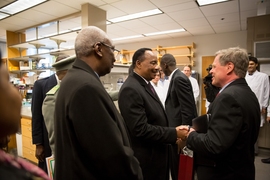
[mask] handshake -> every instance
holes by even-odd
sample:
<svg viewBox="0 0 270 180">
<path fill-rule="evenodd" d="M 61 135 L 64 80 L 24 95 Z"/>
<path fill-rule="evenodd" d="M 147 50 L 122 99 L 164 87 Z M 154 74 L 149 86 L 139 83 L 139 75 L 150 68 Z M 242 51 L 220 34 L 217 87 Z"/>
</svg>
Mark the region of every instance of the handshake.
<svg viewBox="0 0 270 180">
<path fill-rule="evenodd" d="M 184 149 L 182 148 L 186 146 L 186 141 L 188 136 L 190 132 L 195 131 L 195 130 L 188 125 L 183 125 L 176 127 L 177 137 L 176 145 L 177 143 L 178 145 L 178 149 L 180 152 L 180 149 Z"/>
</svg>

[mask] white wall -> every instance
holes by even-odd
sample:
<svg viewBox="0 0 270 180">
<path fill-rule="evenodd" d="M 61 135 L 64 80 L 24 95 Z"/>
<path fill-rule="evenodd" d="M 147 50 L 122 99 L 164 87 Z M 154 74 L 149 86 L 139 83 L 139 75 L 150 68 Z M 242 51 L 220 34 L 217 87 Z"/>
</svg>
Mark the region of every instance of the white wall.
<svg viewBox="0 0 270 180">
<path fill-rule="evenodd" d="M 196 49 L 194 50 L 195 54 L 195 65 L 193 69 L 197 71 L 200 75 L 201 73 L 201 62 L 202 56 L 214 56 L 215 52 L 221 49 L 223 49 L 231 47 L 238 46 L 242 48 L 246 48 L 247 40 L 247 31 L 237 31 L 239 32 L 235 32 L 220 34 L 207 35 L 199 36 L 181 37 L 172 39 L 163 39 L 147 42 L 149 41 L 142 42 L 138 42 L 126 44 L 122 44 L 116 45 L 117 50 L 118 49 L 135 50 L 143 47 L 154 48 L 158 46 L 159 45 L 165 47 L 170 46 L 174 46 L 191 45 L 192 42 L 194 42 L 196 46 Z"/>
</svg>

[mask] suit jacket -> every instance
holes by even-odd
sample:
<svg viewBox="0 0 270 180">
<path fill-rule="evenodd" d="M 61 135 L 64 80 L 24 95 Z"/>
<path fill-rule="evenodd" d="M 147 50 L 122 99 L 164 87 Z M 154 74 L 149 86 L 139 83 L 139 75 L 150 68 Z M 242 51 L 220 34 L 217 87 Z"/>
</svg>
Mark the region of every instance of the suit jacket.
<svg viewBox="0 0 270 180">
<path fill-rule="evenodd" d="M 96 73 L 83 61 L 76 59 L 74 63 L 73 68 L 69 70 L 62 82 L 56 99 L 55 120 L 55 174 L 56 180 L 69 179 L 123 179 L 142 179 L 142 175 L 138 160 L 134 157 L 134 153 L 130 146 L 129 137 L 127 133 L 125 124 L 120 114 L 109 95 L 103 86 Z"/>
<path fill-rule="evenodd" d="M 42 104 L 47 92 L 58 83 L 56 79 L 55 74 L 54 74 L 50 76 L 36 81 L 33 88 L 32 99 L 31 112 L 32 110 L 32 140 L 33 144 L 40 144 L 44 145 L 45 157 L 47 157 L 51 156 L 51 150 L 49 145 L 48 134 L 42 113 Z M 46 163 L 42 162 L 39 162 L 39 166 L 46 171 L 47 167 L 46 168 Z"/>
<path fill-rule="evenodd" d="M 167 115 L 169 120 L 169 124 L 171 127 L 175 127 L 183 124 L 184 125 L 192 125 L 192 119 L 196 117 L 197 117 L 197 112 L 194 97 L 191 83 L 188 77 L 178 69 L 177 69 L 172 76 L 170 82 L 168 90 L 167 97 L 165 101 L 165 107 Z"/>
<path fill-rule="evenodd" d="M 175 164 L 173 164 L 171 159 L 174 154 L 172 154 L 172 143 L 174 146 L 177 138 L 175 127 L 169 127 L 169 123 L 163 106 L 158 97 L 153 94 L 144 79 L 137 74 L 133 72 L 131 73 L 120 89 L 118 102 L 121 113 L 126 123 L 131 136 L 132 146 L 137 157 L 141 165 L 144 179 L 166 180 L 169 177 L 168 172 L 170 167 L 175 180 L 177 171 L 175 171 Z"/>
<path fill-rule="evenodd" d="M 223 180 L 240 179 L 251 180 L 255 180 L 254 153 L 254 143 L 256 142 L 258 135 L 260 123 L 260 107 L 256 97 L 247 84 L 244 78 L 240 78 L 231 83 L 219 94 L 211 104 L 208 111 L 211 116 L 209 122 L 207 134 L 200 134 L 196 132 L 191 132 L 187 140 L 187 144 L 188 148 L 192 149 L 197 156 L 195 158 L 200 161 L 205 157 L 210 163 L 199 163 L 197 170 L 198 179 L 217 180 L 215 179 Z"/>
</svg>

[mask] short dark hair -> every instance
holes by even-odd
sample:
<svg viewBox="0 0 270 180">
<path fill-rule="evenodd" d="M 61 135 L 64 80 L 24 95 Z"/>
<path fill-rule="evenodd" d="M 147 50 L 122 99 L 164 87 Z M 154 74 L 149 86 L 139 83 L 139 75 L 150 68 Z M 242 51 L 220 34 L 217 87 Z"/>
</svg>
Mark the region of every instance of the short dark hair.
<svg viewBox="0 0 270 180">
<path fill-rule="evenodd" d="M 134 69 L 137 60 L 142 61 L 144 60 L 145 51 L 152 51 L 152 49 L 150 48 L 141 48 L 137 50 L 134 54 L 132 58 L 132 65 Z"/>
<path fill-rule="evenodd" d="M 252 61 L 256 64 L 258 64 L 258 59 L 256 57 L 250 56 L 249 57 L 249 61 Z"/>
<path fill-rule="evenodd" d="M 176 61 L 173 55 L 171 54 L 164 54 L 162 57 L 160 62 L 163 64 L 167 64 L 169 66 L 175 67 L 176 65 Z"/>
</svg>

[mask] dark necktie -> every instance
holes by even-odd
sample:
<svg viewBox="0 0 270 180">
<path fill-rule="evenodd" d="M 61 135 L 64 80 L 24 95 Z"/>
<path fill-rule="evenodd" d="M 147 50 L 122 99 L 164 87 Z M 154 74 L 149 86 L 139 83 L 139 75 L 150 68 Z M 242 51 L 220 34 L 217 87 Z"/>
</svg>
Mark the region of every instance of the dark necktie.
<svg viewBox="0 0 270 180">
<path fill-rule="evenodd" d="M 149 81 L 148 85 L 150 89 L 151 90 L 153 95 L 156 95 L 156 93 L 153 86 L 152 86 L 150 82 Z"/>
</svg>

